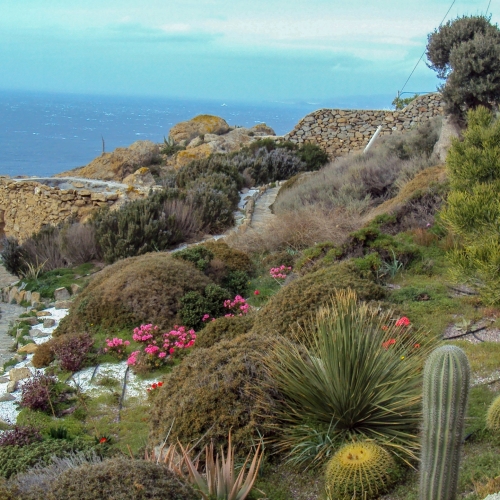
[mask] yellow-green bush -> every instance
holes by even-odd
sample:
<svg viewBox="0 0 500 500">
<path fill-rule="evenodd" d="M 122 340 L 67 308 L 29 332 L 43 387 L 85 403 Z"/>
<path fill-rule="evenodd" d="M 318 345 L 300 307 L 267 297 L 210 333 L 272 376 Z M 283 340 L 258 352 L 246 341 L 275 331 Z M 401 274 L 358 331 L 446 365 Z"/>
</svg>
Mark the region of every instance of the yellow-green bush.
<svg viewBox="0 0 500 500">
<path fill-rule="evenodd" d="M 486 421 L 487 426 L 490 430 L 499 432 L 500 428 L 500 396 L 497 396 L 493 401 L 489 407 L 487 412 Z"/>
<path fill-rule="evenodd" d="M 193 291 L 202 292 L 211 280 L 190 263 L 177 259 L 165 253 L 151 253 L 142 256 L 125 259 L 107 267 L 94 277 L 87 286 L 77 297 L 72 305 L 69 315 L 62 320 L 56 331 L 56 335 L 83 331 L 89 328 L 100 326 L 109 329 L 128 328 L 137 326 L 143 323 L 152 323 L 164 328 L 172 327 L 179 319 L 180 298 L 188 292 Z"/>
<path fill-rule="evenodd" d="M 267 380 L 263 366 L 263 360 L 270 350 L 269 338 L 247 333 L 229 341 L 223 340 L 211 347 L 196 349 L 164 378 L 162 387 L 157 390 L 149 415 L 150 437 L 150 446 L 157 446 L 170 433 L 170 442 L 197 443 L 202 436 L 204 441 L 198 444 L 199 450 L 213 438 L 217 450 L 221 444 L 226 446 L 229 430 L 232 434 L 232 441 L 241 454 L 248 454 L 248 448 L 265 434 L 264 425 L 268 426 L 273 423 L 272 398 L 263 388 L 260 398 L 256 398 L 256 387 L 265 387 Z"/>
<path fill-rule="evenodd" d="M 92 463 L 69 469 L 61 473 L 51 484 L 46 496 L 47 500 L 92 500 L 99 499 L 142 500 L 148 499 L 161 500 L 199 500 L 200 495 L 189 485 L 185 483 L 165 465 L 141 460 L 132 460 L 120 457 L 108 460 L 101 463 Z"/>
<path fill-rule="evenodd" d="M 256 315 L 253 331 L 264 335 L 273 335 L 277 334 L 289 336 L 305 324 L 320 307 L 329 303 L 332 295 L 336 290 L 350 288 L 356 291 L 360 300 L 381 300 L 385 295 L 384 289 L 372 280 L 361 277 L 360 272 L 353 263 L 346 261 L 323 268 L 294 280 L 288 285 L 284 287 L 275 295 L 269 301 Z"/>
<path fill-rule="evenodd" d="M 249 256 L 245 252 L 230 247 L 224 241 L 219 240 L 215 241 L 210 241 L 203 244 L 204 248 L 205 247 L 213 253 L 214 259 L 218 259 L 224 263 L 228 270 L 233 271 L 243 271 L 249 274 L 251 274 L 254 270 L 252 262 Z"/>
<path fill-rule="evenodd" d="M 252 328 L 254 321 L 254 314 L 249 315 L 228 317 L 221 317 L 214 321 L 209 321 L 203 329 L 198 333 L 195 345 L 197 347 L 209 348 L 223 340 L 231 340 L 238 336 L 249 332 Z"/>
</svg>

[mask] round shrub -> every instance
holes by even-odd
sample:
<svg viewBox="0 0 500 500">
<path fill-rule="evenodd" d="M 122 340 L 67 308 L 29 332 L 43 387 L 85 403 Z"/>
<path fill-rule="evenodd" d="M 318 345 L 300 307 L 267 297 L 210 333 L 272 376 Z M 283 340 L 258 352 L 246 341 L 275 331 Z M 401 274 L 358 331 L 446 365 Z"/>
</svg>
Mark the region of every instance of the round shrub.
<svg viewBox="0 0 500 500">
<path fill-rule="evenodd" d="M 28 446 L 4 446 L 0 447 L 0 476 L 8 478 L 16 474 L 21 473 L 37 465 L 50 464 L 52 456 L 63 457 L 79 451 L 86 452 L 90 452 L 95 449 L 94 443 L 78 438 L 71 441 L 56 439 L 49 439 L 39 442 L 32 443 Z"/>
<path fill-rule="evenodd" d="M 190 291 L 202 292 L 211 280 L 191 264 L 165 253 L 151 253 L 142 256 L 125 259 L 107 267 L 94 277 L 74 301 L 69 314 L 61 322 L 55 333 L 59 335 L 86 330 L 93 325 L 111 329 L 132 328 L 144 323 L 153 323 L 163 329 L 170 328 L 179 321 L 178 313 L 180 306 L 180 298 Z"/>
<path fill-rule="evenodd" d="M 205 180 L 202 181 L 191 187 L 187 192 L 190 200 L 198 216 L 202 226 L 208 233 L 213 234 L 223 231 L 234 224 L 234 207 L 227 195 L 223 192 L 215 188 Z"/>
<path fill-rule="evenodd" d="M 273 404 L 271 389 L 263 389 L 268 387 L 267 379 L 263 365 L 263 359 L 271 349 L 271 343 L 266 337 L 246 333 L 230 341 L 224 340 L 209 348 L 197 348 L 164 378 L 163 385 L 158 391 L 152 405 L 149 416 L 150 434 L 150 445 L 155 446 L 162 442 L 173 424 L 170 434 L 171 443 L 179 440 L 182 444 L 195 443 L 203 436 L 203 442 L 198 444 L 198 450 L 212 439 L 217 450 L 222 445 L 226 447 L 229 431 L 231 431 L 233 444 L 243 454 L 248 453 L 248 448 L 252 443 L 260 440 L 261 436 L 269 435 L 269 426 L 274 420 L 272 408 Z M 256 398 L 257 387 L 262 388 L 262 393 Z"/>
<path fill-rule="evenodd" d="M 290 337 L 304 325 L 320 307 L 329 303 L 332 295 L 336 290 L 350 288 L 356 292 L 360 300 L 380 300 L 386 295 L 383 288 L 375 283 L 371 279 L 360 277 L 360 271 L 350 262 L 346 261 L 323 268 L 296 279 L 281 289 L 256 314 L 253 332 L 261 334 L 277 334 Z"/>
<path fill-rule="evenodd" d="M 489 407 L 487 412 L 486 419 L 487 428 L 493 431 L 500 431 L 500 396 L 497 396 L 493 401 Z"/>
<path fill-rule="evenodd" d="M 233 248 L 223 241 L 219 240 L 215 241 L 212 240 L 202 245 L 213 253 L 213 258 L 222 261 L 226 266 L 229 271 L 243 271 L 250 275 L 252 275 L 254 271 L 254 266 L 249 256 L 245 252 Z"/>
<path fill-rule="evenodd" d="M 240 335 L 248 333 L 252 328 L 254 321 L 254 315 L 243 315 L 245 316 L 223 317 L 219 318 L 214 321 L 208 322 L 204 328 L 198 333 L 195 345 L 196 348 L 209 348 L 223 340 L 231 340 Z"/>
<path fill-rule="evenodd" d="M 3 500 L 19 500 L 20 498 L 18 494 L 17 489 L 14 485 L 9 484 L 4 478 L 0 477 L 0 499 Z"/>
<path fill-rule="evenodd" d="M 164 465 L 140 460 L 132 460 L 120 457 L 111 459 L 97 464 L 93 463 L 66 470 L 53 482 L 47 495 L 47 500 L 93 500 L 97 499 L 122 500 L 199 500 L 200 496 L 192 487 L 184 482 Z"/>
<path fill-rule="evenodd" d="M 40 368 L 47 367 L 55 358 L 54 353 L 51 347 L 52 341 L 53 339 L 49 340 L 49 341 L 39 345 L 34 354 L 32 359 L 32 363 L 35 368 Z"/>
<path fill-rule="evenodd" d="M 327 492 L 329 500 L 349 500 L 356 498 L 368 500 L 377 498 L 395 483 L 396 465 L 390 453 L 380 446 L 372 442 L 364 441 L 349 443 L 341 447 L 327 464 L 325 482 Z"/>
</svg>

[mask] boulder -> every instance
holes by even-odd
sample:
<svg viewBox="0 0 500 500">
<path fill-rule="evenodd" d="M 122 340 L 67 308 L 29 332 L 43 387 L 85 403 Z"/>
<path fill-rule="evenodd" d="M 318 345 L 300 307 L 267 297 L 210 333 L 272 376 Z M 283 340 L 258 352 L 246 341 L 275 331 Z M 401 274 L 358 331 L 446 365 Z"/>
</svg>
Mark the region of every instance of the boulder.
<svg viewBox="0 0 500 500">
<path fill-rule="evenodd" d="M 44 320 L 43 325 L 44 328 L 50 328 L 54 326 L 55 326 L 56 322 L 55 319 L 49 318 L 48 318 Z"/>
<path fill-rule="evenodd" d="M 72 302 L 69 300 L 64 300 L 60 301 L 57 301 L 55 304 L 55 309 L 69 309 L 70 307 Z"/>
<path fill-rule="evenodd" d="M 44 338 L 50 336 L 50 333 L 43 332 L 42 330 L 38 329 L 31 329 L 29 333 L 31 337 L 36 338 Z"/>
<path fill-rule="evenodd" d="M 32 354 L 37 350 L 38 346 L 37 344 L 33 343 L 29 343 L 19 348 L 17 352 L 19 353 L 23 353 Z"/>
<path fill-rule="evenodd" d="M 208 144 L 202 144 L 199 146 L 181 151 L 177 153 L 175 167 L 178 169 L 185 165 L 189 164 L 191 161 L 206 158 L 213 153 L 212 147 Z"/>
<path fill-rule="evenodd" d="M 55 177 L 61 177 L 72 176 L 111 181 L 121 181 L 141 167 L 146 167 L 155 162 L 159 155 L 159 145 L 147 140 L 145 141 L 137 141 L 127 148 L 116 148 L 112 153 L 105 153 L 95 159 L 86 166 L 78 168 L 55 175 Z"/>
<path fill-rule="evenodd" d="M 75 295 L 81 292 L 82 288 L 81 286 L 75 283 L 71 285 L 71 289 L 72 295 Z"/>
<path fill-rule="evenodd" d="M 199 115 L 190 120 L 183 122 L 177 124 L 171 128 L 169 134 L 172 139 L 177 143 L 184 141 L 186 145 L 193 139 L 198 136 L 206 134 L 215 134 L 219 135 L 227 133 L 230 129 L 230 127 L 224 119 L 213 115 Z"/>
<path fill-rule="evenodd" d="M 156 182 L 150 170 L 146 167 L 142 167 L 134 172 L 134 173 L 129 175 L 123 179 L 123 183 L 132 186 L 137 186 L 150 187 L 155 186 Z"/>
<path fill-rule="evenodd" d="M 15 397 L 8 393 L 6 393 L 0 396 L 0 402 L 6 402 L 15 400 Z M 13 392 L 15 391 L 11 391 L 9 392 Z"/>
<path fill-rule="evenodd" d="M 65 287 L 61 287 L 54 290 L 54 297 L 56 301 L 61 300 L 66 300 L 70 299 L 70 294 L 66 288 Z"/>
<path fill-rule="evenodd" d="M 16 391 L 18 387 L 18 381 L 11 381 L 7 384 L 6 391 L 7 393 L 11 393 Z"/>
<path fill-rule="evenodd" d="M 4 376 L 0 376 L 0 383 L 8 383 L 9 381 L 9 379 L 8 378 Z"/>
<path fill-rule="evenodd" d="M 38 318 L 33 316 L 28 317 L 20 318 L 19 321 L 20 323 L 24 323 L 33 326 L 38 324 Z"/>
<path fill-rule="evenodd" d="M 38 311 L 37 313 L 36 311 L 36 316 L 39 317 L 43 317 L 52 315 L 47 311 Z"/>
<path fill-rule="evenodd" d="M 9 371 L 9 377 L 11 382 L 17 382 L 24 379 L 28 378 L 32 376 L 32 372 L 26 367 L 22 367 L 20 368 L 14 368 Z"/>
</svg>

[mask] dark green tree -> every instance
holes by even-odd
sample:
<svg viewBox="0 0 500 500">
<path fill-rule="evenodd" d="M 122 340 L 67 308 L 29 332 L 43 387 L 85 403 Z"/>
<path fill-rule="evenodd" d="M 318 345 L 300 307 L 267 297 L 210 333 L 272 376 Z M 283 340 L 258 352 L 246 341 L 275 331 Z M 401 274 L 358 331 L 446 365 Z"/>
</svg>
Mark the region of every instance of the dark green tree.
<svg viewBox="0 0 500 500">
<path fill-rule="evenodd" d="M 449 112 L 459 116 L 464 117 L 468 109 L 483 105 L 491 109 L 491 104 L 500 100 L 500 31 L 496 25 L 491 24 L 490 18 L 483 16 L 465 16 L 448 22 L 429 35 L 426 54 L 429 61 L 429 67 L 437 72 L 438 77 L 446 81 L 440 88 Z"/>
</svg>

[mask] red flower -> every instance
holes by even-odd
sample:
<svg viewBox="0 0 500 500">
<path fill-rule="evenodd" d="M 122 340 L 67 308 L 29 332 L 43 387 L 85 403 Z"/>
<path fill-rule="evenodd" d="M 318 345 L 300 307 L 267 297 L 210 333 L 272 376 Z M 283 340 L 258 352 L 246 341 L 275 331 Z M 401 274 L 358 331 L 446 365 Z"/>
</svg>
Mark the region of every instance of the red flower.
<svg viewBox="0 0 500 500">
<path fill-rule="evenodd" d="M 388 330 L 388 326 L 386 325 L 384 325 L 381 327 L 383 331 Z"/>
<path fill-rule="evenodd" d="M 107 442 L 107 438 L 106 437 L 102 437 L 99 439 L 99 443 L 102 444 Z"/>
<path fill-rule="evenodd" d="M 393 338 L 387 341 L 382 343 L 382 347 L 383 345 L 384 349 L 388 349 L 389 346 L 395 344 L 396 342 L 397 341 Z"/>
<path fill-rule="evenodd" d="M 417 342 L 414 346 L 414 348 L 420 348 L 420 344 L 418 343 Z"/>
<path fill-rule="evenodd" d="M 396 321 L 395 325 L 398 326 L 402 326 L 406 327 L 410 325 L 411 324 L 409 319 L 408 318 L 403 316 L 404 317 L 402 317 Z"/>
<path fill-rule="evenodd" d="M 164 382 L 159 381 L 161 382 L 158 382 L 157 386 L 158 384 L 158 387 L 162 387 L 163 383 Z"/>
<path fill-rule="evenodd" d="M 254 293 L 255 296 L 257 296 L 261 293 L 260 292 L 259 290 L 255 290 Z"/>
<path fill-rule="evenodd" d="M 157 383 L 154 383 L 150 386 L 154 389 L 156 389 L 158 387 Z"/>
</svg>

